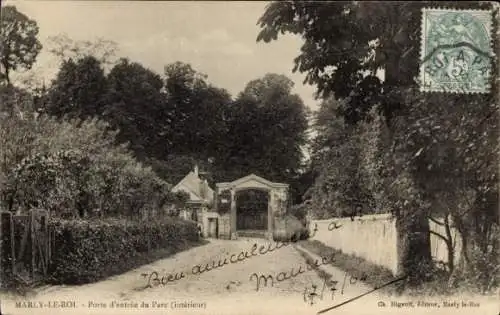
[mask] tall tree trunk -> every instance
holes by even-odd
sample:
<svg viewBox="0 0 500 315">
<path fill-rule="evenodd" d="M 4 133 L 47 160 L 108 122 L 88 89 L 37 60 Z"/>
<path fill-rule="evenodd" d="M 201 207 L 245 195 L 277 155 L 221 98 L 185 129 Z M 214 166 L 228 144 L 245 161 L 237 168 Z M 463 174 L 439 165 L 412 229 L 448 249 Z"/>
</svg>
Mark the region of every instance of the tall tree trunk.
<svg viewBox="0 0 500 315">
<path fill-rule="evenodd" d="M 449 215 L 447 213 L 444 218 L 444 225 L 446 236 L 446 244 L 448 252 L 448 267 L 450 274 L 452 274 L 455 268 L 455 250 L 454 245 L 453 236 L 451 232 Z"/>
<path fill-rule="evenodd" d="M 398 257 L 398 271 L 400 275 L 408 277 L 406 283 L 411 286 L 417 285 L 429 279 L 429 269 L 432 265 L 432 260 L 430 248 L 430 229 L 427 214 L 419 209 L 403 209 L 396 218 L 397 241 Z"/>
<path fill-rule="evenodd" d="M 2 64 L 4 68 L 4 73 L 3 78 L 6 82 L 7 86 L 9 86 L 11 85 L 10 76 L 10 69 L 9 65 L 7 61 L 3 61 Z"/>
<path fill-rule="evenodd" d="M 408 277 L 404 285 L 416 286 L 428 280 L 430 275 L 429 271 L 432 265 L 432 261 L 430 241 L 430 229 L 427 212 L 414 206 L 409 206 L 407 208 L 401 209 L 396 213 L 397 248 L 398 258 L 398 271 L 399 275 Z M 395 122 L 399 112 L 404 105 L 400 95 L 390 93 L 388 105 L 386 112 L 387 123 L 390 136 L 394 144 L 396 129 Z M 388 57 L 393 60 L 387 64 L 386 71 L 386 84 L 392 86 L 395 91 L 400 91 L 405 87 L 399 86 L 399 56 L 393 55 Z M 398 170 L 399 166 L 395 162 L 396 170 L 396 174 L 402 170 Z M 396 150 L 395 146 L 392 150 Z"/>
<path fill-rule="evenodd" d="M 407 280 L 398 285 L 401 290 L 406 285 L 411 286 L 416 286 L 428 280 L 431 275 L 429 272 L 432 266 L 432 261 L 430 241 L 429 212 L 416 206 L 409 205 L 405 208 L 397 209 L 394 214 L 396 220 L 398 272 L 399 276 L 406 276 Z M 396 161 L 395 156 L 397 153 L 394 147 L 392 151 L 393 159 L 394 171 L 392 175 L 392 179 L 396 179 L 399 173 L 403 171 Z M 394 143 L 394 128 L 388 128 L 391 141 Z M 398 193 L 394 191 L 394 197 L 399 199 Z"/>
<path fill-rule="evenodd" d="M 398 261 L 398 273 L 402 276 L 407 276 L 406 284 L 410 286 L 415 286 L 429 279 L 429 270 L 432 265 L 432 261 L 430 241 L 430 229 L 427 211 L 414 207 L 410 206 L 403 209 L 399 209 L 396 214 L 397 245 Z M 394 144 L 396 129 L 395 120 L 405 106 L 403 98 L 400 92 L 409 87 L 408 85 L 411 80 L 404 78 L 400 72 L 400 67 L 401 53 L 397 47 L 390 47 L 387 51 L 387 61 L 385 65 L 385 80 L 386 98 L 384 112 L 391 141 Z M 403 169 L 398 170 L 399 166 L 395 163 L 396 168 L 395 176 Z M 392 153 L 397 154 L 395 145 Z"/>
</svg>

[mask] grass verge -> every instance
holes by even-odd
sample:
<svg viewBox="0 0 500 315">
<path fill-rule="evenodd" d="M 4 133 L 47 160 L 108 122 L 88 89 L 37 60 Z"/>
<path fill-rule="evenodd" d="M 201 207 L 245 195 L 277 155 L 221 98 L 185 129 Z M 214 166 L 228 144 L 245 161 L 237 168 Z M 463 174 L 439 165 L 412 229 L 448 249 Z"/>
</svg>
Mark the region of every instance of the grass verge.
<svg viewBox="0 0 500 315">
<path fill-rule="evenodd" d="M 376 288 L 397 279 L 389 269 L 369 262 L 362 258 L 349 254 L 344 253 L 340 250 L 329 247 L 316 240 L 308 240 L 298 242 L 298 245 L 315 254 L 324 257 L 335 257 L 332 265 L 346 272 L 350 275 L 359 279 L 363 279 L 363 282 L 372 287 Z M 396 287 L 391 285 L 380 289 L 380 291 L 388 295 L 393 295 L 401 293 Z M 327 280 L 332 276 L 320 269 L 316 269 L 316 271 L 321 278 Z M 310 258 L 306 258 L 306 260 L 310 260 Z"/>
<path fill-rule="evenodd" d="M 366 278 L 363 282 L 372 287 L 377 288 L 385 284 L 397 279 L 389 269 L 370 262 L 362 258 L 349 254 L 344 253 L 340 250 L 329 247 L 317 240 L 306 240 L 298 242 L 298 245 L 315 254 L 324 257 L 330 257 L 332 254 L 335 258 L 332 265 L 359 279 Z M 497 290 L 491 292 L 480 294 L 469 286 L 449 286 L 447 277 L 441 274 L 436 274 L 433 280 L 425 283 L 417 287 L 409 287 L 405 286 L 405 280 L 380 289 L 381 293 L 390 296 L 467 296 L 474 295 L 491 296 L 498 295 Z M 321 278 L 328 280 L 331 276 L 322 270 L 316 268 L 316 271 Z M 312 260 L 301 252 L 308 262 Z"/>
</svg>

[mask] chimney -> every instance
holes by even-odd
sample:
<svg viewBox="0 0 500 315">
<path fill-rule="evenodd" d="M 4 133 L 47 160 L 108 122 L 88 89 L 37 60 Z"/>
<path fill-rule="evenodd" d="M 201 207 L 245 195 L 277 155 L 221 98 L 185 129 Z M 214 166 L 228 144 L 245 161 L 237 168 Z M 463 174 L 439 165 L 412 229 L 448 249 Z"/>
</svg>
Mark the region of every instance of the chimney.
<svg viewBox="0 0 500 315">
<path fill-rule="evenodd" d="M 199 175 L 199 171 L 198 166 L 199 165 L 195 164 L 194 169 L 194 173 L 197 177 Z"/>
</svg>

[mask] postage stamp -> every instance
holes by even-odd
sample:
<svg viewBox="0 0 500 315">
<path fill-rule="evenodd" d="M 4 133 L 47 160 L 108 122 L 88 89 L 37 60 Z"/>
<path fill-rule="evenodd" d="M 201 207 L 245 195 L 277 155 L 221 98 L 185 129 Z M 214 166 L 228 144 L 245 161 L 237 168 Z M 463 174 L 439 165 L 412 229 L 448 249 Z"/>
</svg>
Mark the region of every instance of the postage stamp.
<svg viewBox="0 0 500 315">
<path fill-rule="evenodd" d="M 422 9 L 421 42 L 420 85 L 421 91 L 428 92 L 473 93 L 488 93 L 490 89 L 492 46 L 491 36 L 492 18 L 492 11 L 482 10 L 429 9 Z"/>
</svg>

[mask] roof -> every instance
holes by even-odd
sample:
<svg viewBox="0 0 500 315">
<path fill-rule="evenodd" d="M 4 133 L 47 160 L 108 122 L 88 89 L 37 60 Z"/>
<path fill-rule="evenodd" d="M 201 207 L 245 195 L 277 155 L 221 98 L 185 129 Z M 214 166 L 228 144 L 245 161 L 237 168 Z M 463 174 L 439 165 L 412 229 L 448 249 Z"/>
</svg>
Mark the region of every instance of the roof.
<svg viewBox="0 0 500 315">
<path fill-rule="evenodd" d="M 172 192 L 184 191 L 190 194 L 190 200 L 187 202 L 202 202 L 204 201 L 209 202 L 213 201 L 213 196 L 214 192 L 205 181 L 201 180 L 192 170 L 176 185 L 172 188 Z M 203 191 L 203 187 L 206 191 L 204 195 Z"/>
<path fill-rule="evenodd" d="M 274 188 L 288 188 L 289 186 L 288 184 L 272 182 L 254 174 L 251 174 L 236 180 L 232 182 L 217 183 L 217 186 L 223 188 L 234 187 L 242 184 L 249 181 L 255 181 L 260 183 L 266 186 Z"/>
</svg>

